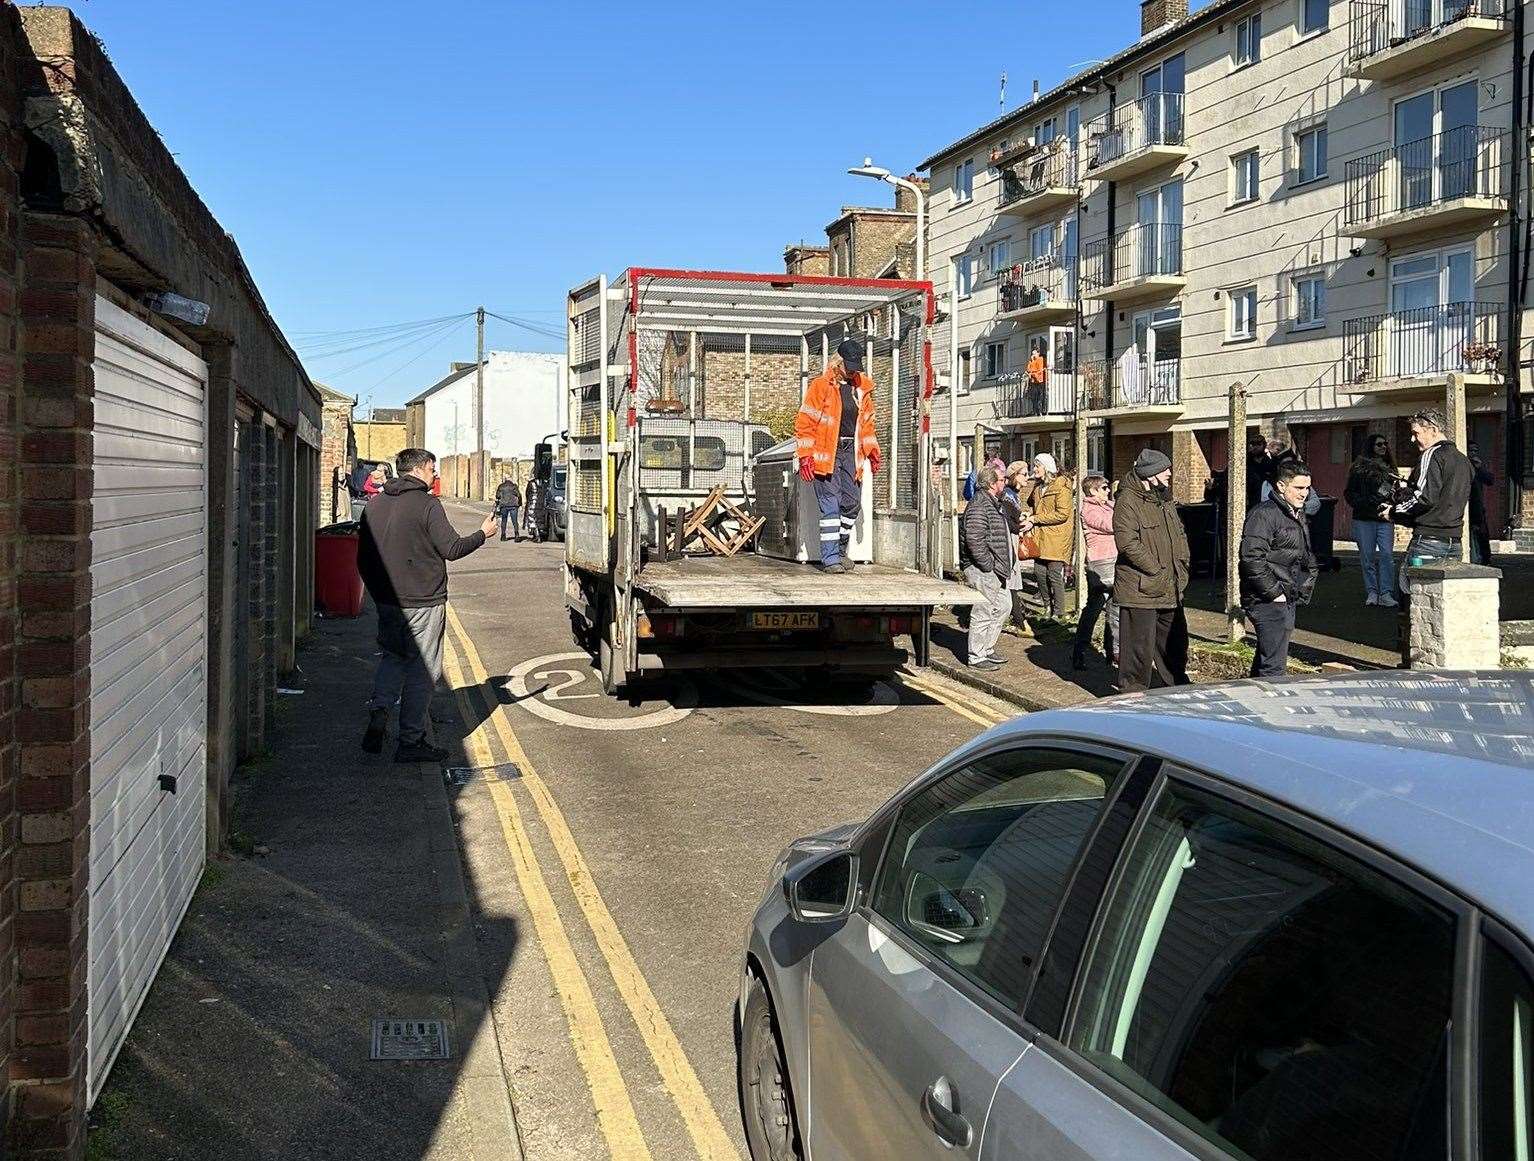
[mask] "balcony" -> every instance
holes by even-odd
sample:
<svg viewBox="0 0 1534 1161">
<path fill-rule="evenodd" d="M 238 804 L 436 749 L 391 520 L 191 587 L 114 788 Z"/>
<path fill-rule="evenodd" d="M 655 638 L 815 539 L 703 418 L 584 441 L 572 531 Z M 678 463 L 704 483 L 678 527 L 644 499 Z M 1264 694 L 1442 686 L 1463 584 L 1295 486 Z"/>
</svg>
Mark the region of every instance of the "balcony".
<svg viewBox="0 0 1534 1161">
<path fill-rule="evenodd" d="M 1387 239 L 1419 233 L 1461 229 L 1490 221 L 1506 212 L 1511 155 L 1509 132 L 1489 126 L 1466 126 L 1383 150 L 1349 161 L 1346 166 L 1347 232 L 1358 238 Z"/>
<path fill-rule="evenodd" d="M 1112 112 L 1088 127 L 1088 143 L 1085 177 L 1099 181 L 1121 181 L 1178 165 L 1189 156 L 1184 133 L 1184 96 L 1180 93 L 1158 93 L 1118 105 Z"/>
<path fill-rule="evenodd" d="M 1000 378 L 994 406 L 995 417 L 1000 426 L 1017 431 L 1042 430 L 1059 426 L 1072 420 L 1076 409 L 1076 383 L 1073 371 L 1050 368 L 1043 383 L 1033 383 L 1021 372 L 1010 373 Z"/>
<path fill-rule="evenodd" d="M 1068 140 L 1058 139 L 1019 156 L 1007 154 L 998 163 L 1002 180 L 998 210 L 999 214 L 1025 217 L 1057 211 L 1076 202 L 1080 193 L 1079 154 Z"/>
<path fill-rule="evenodd" d="M 1496 303 L 1458 302 L 1379 314 L 1343 321 L 1344 352 L 1341 390 L 1356 395 L 1398 398 L 1425 398 L 1441 395 L 1451 374 L 1464 375 L 1467 391 L 1486 391 L 1501 384 L 1501 359 L 1500 330 L 1504 307 Z"/>
<path fill-rule="evenodd" d="M 1076 276 L 1074 256 L 1062 255 L 1058 252 L 1026 263 L 1015 264 L 1006 271 L 998 285 L 997 320 L 1026 324 L 1068 320 L 1076 314 Z"/>
<path fill-rule="evenodd" d="M 1125 355 L 1113 362 L 1097 361 L 1082 364 L 1079 371 L 1078 394 L 1082 412 L 1092 417 L 1107 418 L 1131 415 L 1137 419 L 1175 419 L 1183 413 L 1180 377 L 1180 358 L 1150 359 Z"/>
<path fill-rule="evenodd" d="M 1509 33 L 1508 0 L 1350 0 L 1349 33 L 1349 58 L 1355 74 L 1366 79 L 1383 80 L 1408 76 L 1479 48 Z"/>
<path fill-rule="evenodd" d="M 1092 299 L 1110 299 L 1119 304 L 1171 297 L 1181 292 L 1187 283 L 1182 271 L 1182 228 L 1180 224 L 1151 223 L 1133 226 L 1111 237 L 1093 241 L 1084 248 L 1081 275 L 1082 297 Z"/>
</svg>

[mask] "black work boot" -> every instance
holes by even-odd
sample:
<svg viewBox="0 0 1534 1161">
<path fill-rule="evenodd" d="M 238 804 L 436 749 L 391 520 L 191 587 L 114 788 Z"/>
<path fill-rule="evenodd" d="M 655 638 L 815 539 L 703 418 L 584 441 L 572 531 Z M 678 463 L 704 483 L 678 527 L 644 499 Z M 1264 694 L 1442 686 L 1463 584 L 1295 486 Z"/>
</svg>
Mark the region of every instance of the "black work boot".
<svg viewBox="0 0 1534 1161">
<path fill-rule="evenodd" d="M 394 761 L 401 764 L 423 762 L 442 762 L 448 758 L 447 750 L 431 745 L 423 739 L 415 742 L 401 742 L 395 753 Z"/>
<path fill-rule="evenodd" d="M 386 708 L 375 708 L 370 711 L 368 724 L 360 746 L 364 752 L 375 754 L 381 753 L 386 734 L 390 711 Z"/>
</svg>

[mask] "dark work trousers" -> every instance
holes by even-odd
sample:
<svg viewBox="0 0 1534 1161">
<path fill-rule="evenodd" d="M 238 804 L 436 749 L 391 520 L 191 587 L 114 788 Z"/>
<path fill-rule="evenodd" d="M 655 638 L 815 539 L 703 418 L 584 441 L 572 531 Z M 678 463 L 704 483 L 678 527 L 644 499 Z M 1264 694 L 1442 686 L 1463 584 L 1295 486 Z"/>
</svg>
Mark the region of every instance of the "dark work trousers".
<svg viewBox="0 0 1534 1161">
<path fill-rule="evenodd" d="M 518 521 L 519 509 L 514 506 L 502 506 L 499 511 L 500 527 L 500 540 L 508 540 L 508 528 L 516 541 L 521 541 L 521 529 Z"/>
<path fill-rule="evenodd" d="M 1247 607 L 1245 611 L 1255 630 L 1256 645 L 1250 677 L 1277 677 L 1286 674 L 1289 647 L 1296 621 L 1296 606 L 1292 601 L 1279 602 L 1257 602 Z"/>
<path fill-rule="evenodd" d="M 1189 684 L 1186 669 L 1188 650 L 1188 631 L 1183 607 L 1179 605 L 1172 609 L 1121 608 L 1119 614 L 1120 688 L 1122 692 L 1136 692 L 1159 686 Z"/>
<path fill-rule="evenodd" d="M 1057 620 L 1063 618 L 1065 595 L 1065 561 L 1036 559 L 1033 562 L 1033 570 L 1040 597 L 1046 607 L 1048 615 Z"/>
<path fill-rule="evenodd" d="M 820 560 L 824 566 L 841 562 L 847 553 L 851 535 L 859 514 L 861 505 L 861 489 L 855 477 L 857 456 L 855 439 L 843 438 L 838 441 L 833 471 L 825 476 L 817 475 L 814 480 L 814 489 L 820 514 L 819 529 Z"/>
</svg>

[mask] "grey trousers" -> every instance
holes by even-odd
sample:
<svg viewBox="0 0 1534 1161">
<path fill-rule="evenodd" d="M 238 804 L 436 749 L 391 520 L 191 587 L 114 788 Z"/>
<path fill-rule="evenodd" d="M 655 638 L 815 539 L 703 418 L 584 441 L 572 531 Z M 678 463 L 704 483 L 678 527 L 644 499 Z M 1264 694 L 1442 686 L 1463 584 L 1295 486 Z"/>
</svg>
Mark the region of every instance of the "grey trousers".
<svg viewBox="0 0 1534 1161">
<path fill-rule="evenodd" d="M 971 565 L 963 570 L 969 584 L 981 594 L 983 601 L 971 607 L 967 649 L 969 664 L 974 664 L 989 657 L 993 654 L 1003 628 L 1011 612 L 1011 596 L 1000 577 Z"/>
<path fill-rule="evenodd" d="M 397 606 L 378 604 L 378 641 L 382 653 L 375 676 L 373 692 L 368 704 L 369 709 L 389 709 L 398 701 L 400 706 L 398 736 L 402 746 L 425 740 L 430 703 L 436 683 L 442 675 L 445 622 L 445 605 L 403 609 Z"/>
</svg>

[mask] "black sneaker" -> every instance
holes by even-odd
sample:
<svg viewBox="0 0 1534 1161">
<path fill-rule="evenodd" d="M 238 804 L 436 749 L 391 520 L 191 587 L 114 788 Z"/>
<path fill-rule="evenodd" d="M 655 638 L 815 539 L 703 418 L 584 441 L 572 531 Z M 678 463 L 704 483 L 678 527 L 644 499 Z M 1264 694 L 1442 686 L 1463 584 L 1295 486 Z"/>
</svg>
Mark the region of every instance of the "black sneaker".
<svg viewBox="0 0 1534 1161">
<path fill-rule="evenodd" d="M 1002 663 L 990 658 L 985 658 L 977 662 L 970 662 L 968 668 L 977 671 L 986 672 L 998 670 L 1002 667 Z"/>
<path fill-rule="evenodd" d="M 843 562 L 837 561 L 822 566 L 822 571 L 826 573 L 837 574 L 843 574 L 852 570 Z"/>
<path fill-rule="evenodd" d="M 447 751 L 422 741 L 414 743 L 401 743 L 395 752 L 394 761 L 401 764 L 423 762 L 444 762 L 448 756 Z"/>
<path fill-rule="evenodd" d="M 385 708 L 376 708 L 370 711 L 369 720 L 361 745 L 362 751 L 372 754 L 381 753 L 386 734 L 389 717 L 389 711 Z"/>
</svg>

